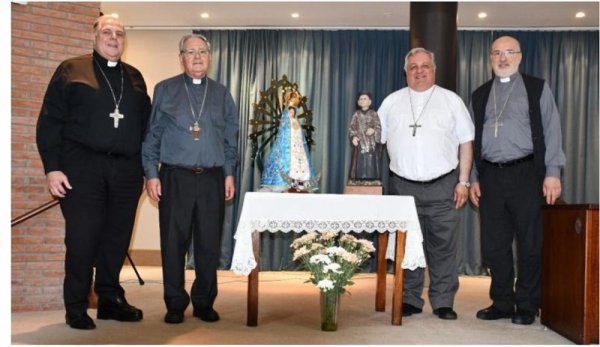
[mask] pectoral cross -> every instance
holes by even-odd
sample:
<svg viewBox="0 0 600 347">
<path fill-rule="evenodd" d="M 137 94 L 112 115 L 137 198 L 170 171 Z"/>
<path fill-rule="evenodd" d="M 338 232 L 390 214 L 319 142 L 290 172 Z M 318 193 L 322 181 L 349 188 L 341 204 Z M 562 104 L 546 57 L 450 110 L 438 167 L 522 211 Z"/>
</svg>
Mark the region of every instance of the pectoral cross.
<svg viewBox="0 0 600 347">
<path fill-rule="evenodd" d="M 504 126 L 503 125 L 503 123 L 498 121 L 498 119 L 496 119 L 494 123 L 490 126 L 493 127 L 494 127 L 494 137 L 497 138 L 498 132 L 498 127 Z"/>
<path fill-rule="evenodd" d="M 415 137 L 417 128 L 422 126 L 420 124 L 419 126 L 416 122 L 408 127 L 413 128 L 412 136 Z"/>
<path fill-rule="evenodd" d="M 120 113 L 118 108 L 115 108 L 114 112 L 113 113 L 109 113 L 109 117 L 114 119 L 114 128 L 118 128 L 119 124 L 119 120 L 124 118 L 124 115 Z"/>
<path fill-rule="evenodd" d="M 200 128 L 198 122 L 194 122 L 194 124 L 189 128 L 191 132 L 192 132 L 194 136 L 194 140 L 197 141 L 199 140 L 201 131 L 202 131 L 202 128 Z"/>
</svg>

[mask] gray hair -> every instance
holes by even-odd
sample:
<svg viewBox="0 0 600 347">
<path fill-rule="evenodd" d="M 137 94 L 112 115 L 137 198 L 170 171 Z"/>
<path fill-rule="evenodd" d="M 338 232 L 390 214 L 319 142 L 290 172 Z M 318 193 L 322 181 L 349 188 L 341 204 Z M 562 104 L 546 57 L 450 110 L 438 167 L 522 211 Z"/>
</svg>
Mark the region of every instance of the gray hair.
<svg viewBox="0 0 600 347">
<path fill-rule="evenodd" d="M 112 19 L 122 25 L 124 30 L 125 28 L 123 22 L 116 16 L 112 14 L 104 15 L 104 14 L 98 17 L 97 17 L 93 24 L 92 28 L 94 33 L 97 33 L 99 29 L 101 23 L 109 19 Z"/>
<path fill-rule="evenodd" d="M 429 51 L 422 47 L 417 47 L 412 49 L 406 54 L 404 68 L 405 72 L 408 72 L 408 59 L 414 54 L 422 52 L 427 54 L 430 56 L 432 63 L 434 69 L 436 69 L 435 56 L 433 52 Z"/>
<path fill-rule="evenodd" d="M 204 35 L 196 33 L 190 33 L 192 34 L 187 34 L 183 36 L 180 40 L 179 45 L 179 52 L 183 54 L 185 44 L 189 39 L 193 38 L 197 38 L 202 40 L 206 43 L 208 51 L 210 52 L 211 51 L 211 47 L 210 43 Z"/>
</svg>

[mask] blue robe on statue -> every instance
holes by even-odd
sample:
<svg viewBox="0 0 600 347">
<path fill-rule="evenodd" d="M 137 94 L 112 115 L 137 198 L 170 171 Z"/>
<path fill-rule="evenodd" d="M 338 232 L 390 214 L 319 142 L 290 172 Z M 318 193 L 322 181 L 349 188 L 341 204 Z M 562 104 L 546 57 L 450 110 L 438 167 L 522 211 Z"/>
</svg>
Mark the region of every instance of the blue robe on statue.
<svg viewBox="0 0 600 347">
<path fill-rule="evenodd" d="M 286 191 L 289 187 L 288 181 L 281 175 L 281 171 L 295 180 L 306 181 L 315 177 L 314 169 L 311 164 L 309 150 L 301 128 L 298 123 L 298 129 L 293 128 L 292 122 L 298 122 L 290 119 L 288 108 L 284 108 L 276 137 L 266 158 L 264 168 L 261 179 L 261 188 L 274 191 Z"/>
</svg>

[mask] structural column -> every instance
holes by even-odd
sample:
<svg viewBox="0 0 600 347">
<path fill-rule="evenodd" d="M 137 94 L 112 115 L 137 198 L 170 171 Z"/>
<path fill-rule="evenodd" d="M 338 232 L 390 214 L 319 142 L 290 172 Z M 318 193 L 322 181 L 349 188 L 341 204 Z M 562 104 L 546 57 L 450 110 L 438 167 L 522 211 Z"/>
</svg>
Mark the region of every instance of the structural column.
<svg viewBox="0 0 600 347">
<path fill-rule="evenodd" d="M 449 90 L 456 91 L 457 40 L 457 2 L 410 2 L 410 48 L 422 47 L 434 53 L 437 67 L 436 80 L 436 84 Z"/>
</svg>

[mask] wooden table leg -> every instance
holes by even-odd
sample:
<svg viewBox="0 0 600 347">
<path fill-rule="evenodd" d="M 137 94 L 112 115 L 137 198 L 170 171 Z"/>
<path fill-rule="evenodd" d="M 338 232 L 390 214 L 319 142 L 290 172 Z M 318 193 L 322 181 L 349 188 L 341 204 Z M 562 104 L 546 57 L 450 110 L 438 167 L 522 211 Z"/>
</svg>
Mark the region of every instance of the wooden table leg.
<svg viewBox="0 0 600 347">
<path fill-rule="evenodd" d="M 259 233 L 255 230 L 252 234 L 252 244 L 254 255 L 257 265 L 251 272 L 248 277 L 247 302 L 247 326 L 257 326 L 258 308 L 258 286 L 260 263 L 260 240 Z"/>
<path fill-rule="evenodd" d="M 383 233 L 379 233 L 378 239 L 377 270 L 376 297 L 375 310 L 381 312 L 385 312 L 386 294 L 386 286 L 387 266 L 386 253 L 388 242 L 389 235 L 388 231 Z"/>
<path fill-rule="evenodd" d="M 402 315 L 403 293 L 403 275 L 402 262 L 404 258 L 405 251 L 406 233 L 398 231 L 396 233 L 396 243 L 395 266 L 394 284 L 392 300 L 392 325 L 402 325 Z"/>
</svg>

